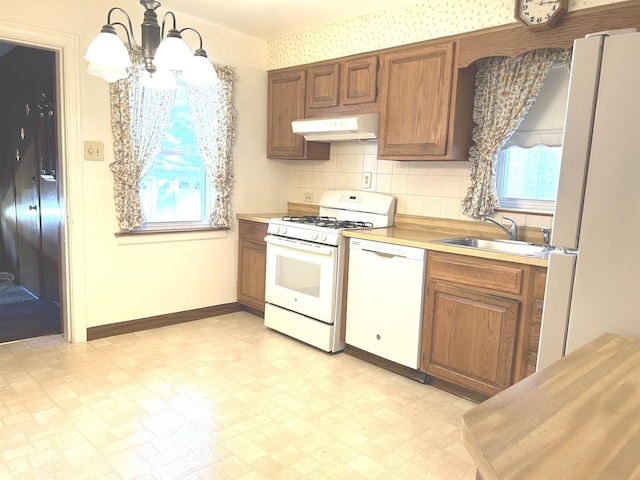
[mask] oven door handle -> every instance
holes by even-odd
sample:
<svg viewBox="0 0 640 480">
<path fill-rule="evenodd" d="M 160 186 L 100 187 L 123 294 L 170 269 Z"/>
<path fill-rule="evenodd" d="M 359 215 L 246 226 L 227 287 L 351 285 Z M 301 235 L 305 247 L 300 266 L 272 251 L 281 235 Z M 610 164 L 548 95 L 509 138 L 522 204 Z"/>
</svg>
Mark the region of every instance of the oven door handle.
<svg viewBox="0 0 640 480">
<path fill-rule="evenodd" d="M 329 246 L 290 239 L 269 235 L 264 238 L 265 243 L 292 249 L 321 255 L 332 256 L 337 248 Z"/>
</svg>

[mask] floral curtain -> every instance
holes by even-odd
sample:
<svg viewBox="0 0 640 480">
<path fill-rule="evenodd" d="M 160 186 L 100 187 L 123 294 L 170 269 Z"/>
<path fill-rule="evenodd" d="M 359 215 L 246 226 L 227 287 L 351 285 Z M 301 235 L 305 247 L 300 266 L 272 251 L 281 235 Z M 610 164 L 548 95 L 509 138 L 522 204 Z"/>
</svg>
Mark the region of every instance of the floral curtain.
<svg viewBox="0 0 640 480">
<path fill-rule="evenodd" d="M 118 224 L 122 230 L 134 230 L 145 222 L 139 196 L 139 182 L 148 172 L 152 166 L 154 159 L 160 151 L 169 126 L 170 116 L 175 100 L 175 89 L 160 90 L 143 87 L 142 82 L 145 71 L 144 65 L 138 53 L 133 52 L 132 57 L 133 67 L 130 76 L 111 84 L 111 114 L 115 161 L 109 165 L 114 175 L 114 194 Z"/>
<path fill-rule="evenodd" d="M 476 87 L 473 116 L 475 124 L 472 137 L 474 143 L 469 152 L 469 158 L 472 163 L 471 170 L 471 184 L 462 203 L 462 210 L 465 215 L 472 216 L 489 215 L 499 206 L 496 188 L 496 165 L 499 151 L 518 127 L 535 101 L 552 64 L 559 60 L 569 63 L 571 51 L 560 49 L 543 49 L 525 53 L 515 58 L 503 57 L 492 57 L 478 60 L 477 64 Z"/>
<path fill-rule="evenodd" d="M 218 78 L 218 84 L 212 86 L 191 84 L 186 84 L 186 93 L 199 151 L 208 177 L 214 187 L 215 197 L 213 209 L 209 216 L 210 223 L 219 227 L 229 227 L 231 223 L 231 195 L 233 183 L 232 152 L 232 146 L 235 142 L 236 122 L 236 112 L 233 101 L 235 73 L 231 67 L 215 65 Z"/>
</svg>

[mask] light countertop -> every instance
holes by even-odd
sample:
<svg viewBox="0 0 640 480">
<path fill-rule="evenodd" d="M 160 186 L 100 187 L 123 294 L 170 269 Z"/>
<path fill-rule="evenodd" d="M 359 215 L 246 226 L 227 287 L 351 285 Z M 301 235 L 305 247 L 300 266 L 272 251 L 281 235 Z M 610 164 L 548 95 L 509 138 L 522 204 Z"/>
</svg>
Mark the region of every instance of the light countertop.
<svg viewBox="0 0 640 480">
<path fill-rule="evenodd" d="M 546 267 L 549 260 L 545 257 L 510 254 L 460 246 L 437 243 L 441 239 L 453 238 L 451 234 L 444 233 L 436 231 L 418 230 L 395 227 L 390 228 L 346 230 L 343 235 L 349 237 L 416 247 L 428 250 L 460 254 L 477 257 Z"/>
<path fill-rule="evenodd" d="M 436 230 L 394 227 L 386 228 L 358 229 L 342 231 L 344 236 L 352 238 L 358 238 L 395 244 L 423 248 L 427 250 L 446 252 L 523 264 L 547 267 L 548 261 L 547 257 L 519 255 L 489 251 L 460 246 L 435 243 L 439 240 L 451 238 L 453 235 Z M 272 218 L 279 218 L 288 213 L 249 213 L 236 215 L 237 219 L 266 223 Z"/>
<path fill-rule="evenodd" d="M 283 216 L 287 215 L 287 213 L 248 213 L 244 214 L 237 214 L 236 218 L 240 220 L 245 220 L 263 223 L 268 223 L 271 218 L 279 218 Z"/>
<path fill-rule="evenodd" d="M 640 446 L 640 340 L 610 334 L 605 334 L 473 408 L 463 415 L 463 441 L 477 465 L 479 473 L 484 480 L 529 480 L 552 479 L 577 480 L 593 479 L 620 480 L 640 479 L 638 456 Z"/>
</svg>

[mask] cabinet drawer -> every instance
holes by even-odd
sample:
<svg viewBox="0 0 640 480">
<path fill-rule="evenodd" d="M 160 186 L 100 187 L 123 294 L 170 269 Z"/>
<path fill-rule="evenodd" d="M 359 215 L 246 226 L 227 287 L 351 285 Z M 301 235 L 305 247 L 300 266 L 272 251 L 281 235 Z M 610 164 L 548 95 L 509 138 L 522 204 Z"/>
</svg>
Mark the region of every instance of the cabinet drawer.
<svg viewBox="0 0 640 480">
<path fill-rule="evenodd" d="M 452 282 L 461 285 L 473 286 L 489 290 L 518 295 L 522 294 L 524 267 L 516 264 L 460 255 L 433 252 L 429 257 L 428 273 L 430 278 Z"/>
<path fill-rule="evenodd" d="M 267 233 L 268 224 L 259 222 L 247 221 L 240 220 L 239 223 L 239 237 L 245 240 L 251 240 L 259 242 L 264 243 L 264 239 Z"/>
</svg>

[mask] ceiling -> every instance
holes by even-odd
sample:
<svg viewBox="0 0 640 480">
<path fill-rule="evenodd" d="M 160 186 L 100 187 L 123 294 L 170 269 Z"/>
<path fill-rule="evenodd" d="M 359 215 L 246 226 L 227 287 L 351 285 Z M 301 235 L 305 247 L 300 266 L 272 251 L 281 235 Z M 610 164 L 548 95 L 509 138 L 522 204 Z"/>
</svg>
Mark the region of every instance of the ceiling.
<svg viewBox="0 0 640 480">
<path fill-rule="evenodd" d="M 204 20 L 256 38 L 268 41 L 346 20 L 407 5 L 423 3 L 429 0 L 167 0 L 163 0 L 158 13 L 159 18 L 170 10 Z M 14 46 L 0 43 L 0 57 Z M 136 18 L 136 12 L 128 11 L 133 18 Z M 142 18 L 143 8 L 140 7 L 139 17 Z"/>
<path fill-rule="evenodd" d="M 158 13 L 167 9 L 193 16 L 263 40 L 271 40 L 349 19 L 406 5 L 423 3 L 427 0 L 256 0 L 166 0 Z"/>
</svg>

